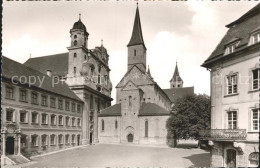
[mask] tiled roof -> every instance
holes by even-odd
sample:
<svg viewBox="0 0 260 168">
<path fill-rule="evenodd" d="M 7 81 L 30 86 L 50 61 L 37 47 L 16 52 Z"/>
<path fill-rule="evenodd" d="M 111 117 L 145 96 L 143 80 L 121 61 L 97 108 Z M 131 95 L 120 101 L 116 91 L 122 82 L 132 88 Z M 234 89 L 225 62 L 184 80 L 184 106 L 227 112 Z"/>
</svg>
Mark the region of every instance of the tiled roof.
<svg viewBox="0 0 260 168">
<path fill-rule="evenodd" d="M 101 110 L 100 115 L 99 113 L 98 117 L 108 117 L 117 116 L 121 116 L 121 104 L 119 103 L 120 104 L 116 104 L 109 107 L 105 109 Z"/>
<path fill-rule="evenodd" d="M 145 47 L 142 33 L 140 18 L 138 6 L 137 6 L 135 18 L 132 34 L 131 38 L 127 46 L 137 45 L 139 44 L 143 44 Z"/>
<path fill-rule="evenodd" d="M 63 96 L 74 99 L 80 101 L 82 100 L 69 88 L 69 86 L 64 82 L 60 82 L 57 84 L 53 84 L 52 79 L 52 78 L 36 70 L 26 66 L 8 58 L 3 56 L 2 59 L 2 77 L 11 80 L 13 76 L 15 81 L 17 78 L 18 80 L 21 76 L 25 76 L 23 78 L 27 80 L 24 85 L 28 86 L 29 82 L 28 81 L 31 76 L 32 82 L 35 76 L 36 80 L 37 79 L 35 84 L 32 84 L 31 87 L 36 87 L 36 88 L 51 92 Z M 41 84 L 40 80 L 44 82 Z"/>
<path fill-rule="evenodd" d="M 182 88 L 178 88 L 164 89 L 163 90 L 167 95 L 170 98 L 171 102 L 175 102 L 176 99 L 181 98 L 188 96 L 192 96 L 194 93 L 194 87 L 186 87 Z"/>
<path fill-rule="evenodd" d="M 170 115 L 170 112 L 156 104 L 148 102 L 149 103 L 142 103 L 139 113 L 139 116 L 159 116 Z"/>
<path fill-rule="evenodd" d="M 235 51 L 238 51 L 248 47 L 249 37 L 250 39 L 250 33 L 257 29 L 259 27 L 260 23 L 260 3 L 257 5 L 237 20 L 226 26 L 229 28 L 229 29 L 216 48 L 203 64 L 202 66 L 206 67 L 211 63 L 216 60 L 225 57 L 229 56 L 227 55 L 224 56 L 225 45 L 227 45 L 232 39 L 237 38 L 241 39 L 241 40 Z"/>
<path fill-rule="evenodd" d="M 23 64 L 31 68 L 39 71 L 45 74 L 47 70 L 51 70 L 53 75 L 56 76 L 66 76 L 68 72 L 68 53 L 60 53 L 62 54 L 58 54 L 46 56 L 31 58 L 29 59 Z"/>
<path fill-rule="evenodd" d="M 176 65 L 174 73 L 172 78 L 170 82 L 175 81 L 182 81 L 182 80 L 179 74 L 178 65 L 177 67 L 177 63 L 176 61 Z"/>
</svg>

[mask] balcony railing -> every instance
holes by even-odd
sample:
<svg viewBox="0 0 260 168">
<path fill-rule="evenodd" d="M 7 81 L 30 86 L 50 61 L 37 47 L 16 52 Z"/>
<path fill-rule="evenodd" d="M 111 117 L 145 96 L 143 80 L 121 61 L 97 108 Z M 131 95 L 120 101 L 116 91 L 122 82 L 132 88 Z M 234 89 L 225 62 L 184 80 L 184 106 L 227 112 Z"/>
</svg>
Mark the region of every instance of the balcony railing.
<svg viewBox="0 0 260 168">
<path fill-rule="evenodd" d="M 200 132 L 200 136 L 202 139 L 206 139 L 225 140 L 245 140 L 247 136 L 246 129 L 213 129 L 209 130 L 204 130 Z"/>
</svg>

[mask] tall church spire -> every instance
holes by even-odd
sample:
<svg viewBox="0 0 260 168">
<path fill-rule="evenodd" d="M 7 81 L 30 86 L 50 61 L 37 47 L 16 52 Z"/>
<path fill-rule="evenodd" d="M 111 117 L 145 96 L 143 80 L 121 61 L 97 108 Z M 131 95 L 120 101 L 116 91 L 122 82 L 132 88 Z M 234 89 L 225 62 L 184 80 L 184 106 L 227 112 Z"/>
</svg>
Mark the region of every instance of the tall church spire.
<svg viewBox="0 0 260 168">
<path fill-rule="evenodd" d="M 180 76 L 178 68 L 177 61 L 176 62 L 175 70 L 173 76 L 170 81 L 170 88 L 182 88 L 183 86 L 183 81 L 181 77 Z"/>
<path fill-rule="evenodd" d="M 141 44 L 145 45 L 144 44 L 144 42 L 142 32 L 140 18 L 138 5 L 137 5 L 135 18 L 132 34 L 131 38 L 127 46 L 131 46 Z"/>
</svg>

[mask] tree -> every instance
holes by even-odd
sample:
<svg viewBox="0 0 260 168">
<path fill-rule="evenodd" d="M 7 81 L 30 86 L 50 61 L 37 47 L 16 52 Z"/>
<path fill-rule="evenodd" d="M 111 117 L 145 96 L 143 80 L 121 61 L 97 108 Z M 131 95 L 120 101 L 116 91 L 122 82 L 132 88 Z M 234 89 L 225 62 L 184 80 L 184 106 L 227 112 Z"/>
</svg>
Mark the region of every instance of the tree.
<svg viewBox="0 0 260 168">
<path fill-rule="evenodd" d="M 211 108 L 210 101 L 210 97 L 204 94 L 205 95 L 196 95 L 195 93 L 195 95 L 177 99 L 172 107 L 172 109 L 171 116 L 168 118 L 166 126 L 167 127 L 168 135 L 167 133 L 168 145 L 171 146 L 176 147 L 177 143 L 177 140 L 182 139 L 194 138 L 194 139 L 198 140 L 199 138 L 199 133 L 201 130 L 205 130 L 210 129 L 210 112 Z"/>
</svg>

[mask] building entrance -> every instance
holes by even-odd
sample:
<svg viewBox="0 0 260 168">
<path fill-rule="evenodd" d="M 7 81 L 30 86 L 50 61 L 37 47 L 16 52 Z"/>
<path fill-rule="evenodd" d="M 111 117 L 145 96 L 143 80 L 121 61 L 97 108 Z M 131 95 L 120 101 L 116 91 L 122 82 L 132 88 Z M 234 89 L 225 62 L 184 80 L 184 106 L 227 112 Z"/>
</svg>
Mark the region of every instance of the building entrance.
<svg viewBox="0 0 260 168">
<path fill-rule="evenodd" d="M 128 140 L 128 142 L 133 142 L 133 137 L 134 139 L 133 134 L 128 134 L 127 138 Z"/>
<path fill-rule="evenodd" d="M 236 167 L 236 151 L 232 149 L 229 149 L 225 152 L 227 152 L 227 159 L 226 157 L 227 161 L 227 167 Z"/>
<path fill-rule="evenodd" d="M 14 153 L 14 137 L 7 137 L 6 142 L 6 154 L 11 155 L 15 154 Z"/>
</svg>

